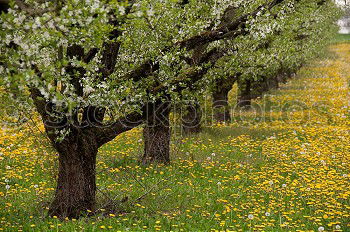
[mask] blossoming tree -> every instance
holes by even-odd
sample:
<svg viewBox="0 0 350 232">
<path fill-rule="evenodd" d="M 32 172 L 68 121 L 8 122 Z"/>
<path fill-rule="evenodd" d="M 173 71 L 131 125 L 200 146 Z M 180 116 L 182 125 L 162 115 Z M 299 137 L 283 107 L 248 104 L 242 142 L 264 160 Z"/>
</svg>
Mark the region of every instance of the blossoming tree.
<svg viewBox="0 0 350 232">
<path fill-rule="evenodd" d="M 248 35 L 260 37 L 259 33 L 272 34 L 271 30 L 260 26 L 264 24 L 278 28 L 274 15 L 286 15 L 295 13 L 299 7 L 329 1 L 311 0 L 179 0 L 172 1 L 156 0 L 59 0 L 53 1 L 15 0 L 10 3 L 11 9 L 0 17 L 1 28 L 0 84 L 10 96 L 16 99 L 27 100 L 26 104 L 34 107 L 41 117 L 48 137 L 59 154 L 59 170 L 55 197 L 50 207 L 49 215 L 72 218 L 77 217 L 83 212 L 94 209 L 96 188 L 95 177 L 96 156 L 99 148 L 120 134 L 144 123 L 145 153 L 143 159 L 144 163 L 156 161 L 169 163 L 169 144 L 170 138 L 169 117 L 171 101 L 184 99 L 191 95 L 193 86 L 208 83 L 216 76 L 211 71 L 232 63 L 226 61 L 236 54 L 235 45 Z"/>
</svg>

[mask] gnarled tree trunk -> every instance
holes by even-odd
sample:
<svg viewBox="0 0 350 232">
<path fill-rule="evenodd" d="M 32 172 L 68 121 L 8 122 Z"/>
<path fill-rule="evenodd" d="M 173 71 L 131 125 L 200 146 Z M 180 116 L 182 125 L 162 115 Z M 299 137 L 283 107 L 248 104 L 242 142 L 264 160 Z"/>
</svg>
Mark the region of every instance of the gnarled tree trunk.
<svg viewBox="0 0 350 232">
<path fill-rule="evenodd" d="M 170 143 L 171 133 L 169 116 L 170 112 L 170 102 L 157 102 L 153 104 L 149 103 L 146 112 L 146 124 L 144 128 L 143 134 L 144 140 L 144 153 L 142 159 L 142 163 L 145 164 L 156 162 L 157 163 L 164 163 L 166 164 L 170 162 Z"/>
<path fill-rule="evenodd" d="M 185 134 L 198 133 L 201 131 L 201 124 L 202 114 L 200 104 L 197 102 L 193 102 L 186 107 L 186 111 L 182 117 L 182 130 Z"/>
<path fill-rule="evenodd" d="M 55 197 L 49 209 L 49 216 L 57 216 L 61 218 L 78 218 L 83 213 L 87 213 L 88 210 L 93 211 L 95 206 L 96 182 L 96 159 L 98 148 L 94 135 L 90 134 L 84 134 L 77 132 L 73 132 L 62 142 L 54 145 L 59 153 L 59 169 L 57 185 Z"/>
</svg>

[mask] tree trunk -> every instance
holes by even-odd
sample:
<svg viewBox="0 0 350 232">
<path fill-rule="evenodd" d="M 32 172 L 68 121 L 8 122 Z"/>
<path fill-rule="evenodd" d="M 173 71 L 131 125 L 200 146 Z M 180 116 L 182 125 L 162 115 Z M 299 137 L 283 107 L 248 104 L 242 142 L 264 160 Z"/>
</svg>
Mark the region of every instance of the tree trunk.
<svg viewBox="0 0 350 232">
<path fill-rule="evenodd" d="M 147 115 L 146 122 L 143 133 L 144 139 L 144 154 L 142 158 L 142 163 L 145 164 L 156 162 L 157 163 L 164 163 L 166 164 L 170 162 L 170 141 L 171 133 L 169 116 L 170 112 L 170 102 L 158 102 L 153 104 L 148 104 L 148 108 L 146 110 Z"/>
<path fill-rule="evenodd" d="M 269 89 L 278 89 L 279 87 L 279 81 L 277 76 L 273 76 L 275 77 L 268 78 L 268 83 Z"/>
<path fill-rule="evenodd" d="M 96 158 L 98 150 L 94 136 L 90 134 L 74 133 L 72 133 L 61 143 L 54 145 L 59 153 L 59 169 L 57 185 L 55 196 L 49 210 L 49 216 L 56 216 L 60 218 L 77 218 L 89 210 L 93 212 L 95 205 L 96 181 Z"/>
<path fill-rule="evenodd" d="M 187 106 L 185 114 L 182 117 L 182 129 L 185 134 L 197 133 L 201 132 L 201 124 L 202 114 L 200 104 L 197 102 L 193 102 L 195 103 L 192 103 Z"/>
<path fill-rule="evenodd" d="M 232 85 L 229 87 L 222 87 L 218 85 L 212 94 L 213 104 L 213 116 L 215 121 L 220 122 L 229 122 L 231 121 L 230 108 L 229 109 L 228 94 L 231 89 L 232 89 Z"/>
<path fill-rule="evenodd" d="M 277 78 L 278 83 L 283 83 L 284 85 L 287 81 L 288 77 L 286 73 L 284 72 L 282 72 L 278 74 L 276 78 Z"/>
<path fill-rule="evenodd" d="M 246 80 L 242 81 L 242 80 L 238 82 L 238 84 L 239 92 L 237 101 L 238 101 L 237 103 L 239 107 L 243 107 L 250 106 L 251 104 L 252 95 L 251 90 L 251 82 L 250 80 Z"/>
</svg>

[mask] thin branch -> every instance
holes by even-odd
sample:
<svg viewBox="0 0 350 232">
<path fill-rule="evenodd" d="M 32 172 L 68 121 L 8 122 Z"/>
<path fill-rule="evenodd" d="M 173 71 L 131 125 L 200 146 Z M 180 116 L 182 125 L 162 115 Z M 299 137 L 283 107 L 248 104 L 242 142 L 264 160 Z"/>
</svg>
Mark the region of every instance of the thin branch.
<svg viewBox="0 0 350 232">
<path fill-rule="evenodd" d="M 15 0 L 16 5 L 23 11 L 25 12 L 31 16 L 39 16 L 46 13 L 51 12 L 53 12 L 57 9 L 55 8 L 49 8 L 41 9 L 43 8 L 34 9 L 32 8 L 27 4 L 23 1 L 21 0 Z"/>
</svg>

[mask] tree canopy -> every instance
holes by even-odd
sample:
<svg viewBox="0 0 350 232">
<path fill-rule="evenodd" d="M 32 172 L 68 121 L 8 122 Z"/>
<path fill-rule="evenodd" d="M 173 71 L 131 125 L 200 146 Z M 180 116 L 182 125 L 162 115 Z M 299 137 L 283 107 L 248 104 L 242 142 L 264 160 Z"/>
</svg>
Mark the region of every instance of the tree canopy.
<svg viewBox="0 0 350 232">
<path fill-rule="evenodd" d="M 175 97 L 179 96 L 178 85 L 185 85 L 188 79 L 194 84 L 195 75 L 209 73 L 199 80 L 205 84 L 219 76 L 229 76 L 233 73 L 240 73 L 247 78 L 251 78 L 276 71 L 280 65 L 289 66 L 297 65 L 317 48 L 322 41 L 329 33 L 338 10 L 332 1 L 309 0 L 289 1 L 284 0 L 274 1 L 259 0 L 241 1 L 79 1 L 17 1 L 13 2 L 8 14 L 3 14 L 1 18 L 2 29 L 1 36 L 1 72 L 3 77 L 1 84 L 7 86 L 16 86 L 15 90 L 25 94 L 30 89 L 55 106 L 55 110 L 57 117 L 77 118 L 78 110 L 91 106 L 117 109 L 117 118 L 131 112 L 141 110 L 145 99 L 155 99 L 161 95 L 160 89 Z M 264 46 L 269 49 L 259 49 Z"/>
</svg>

